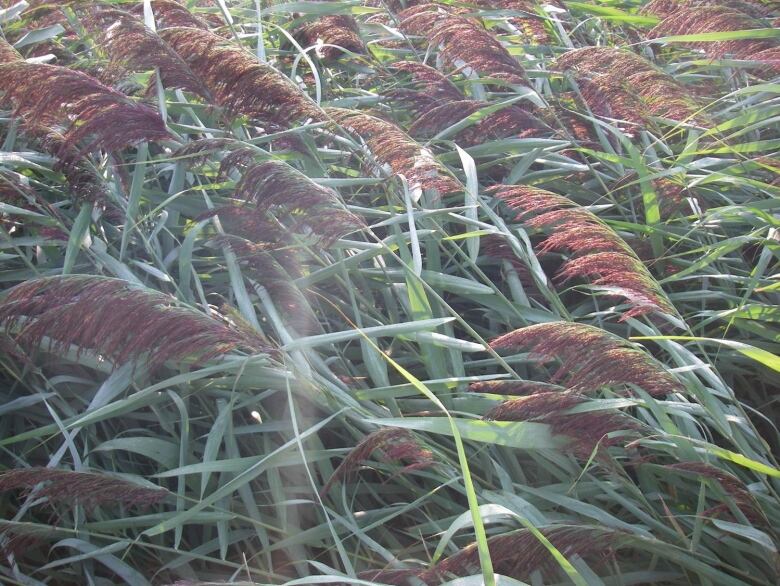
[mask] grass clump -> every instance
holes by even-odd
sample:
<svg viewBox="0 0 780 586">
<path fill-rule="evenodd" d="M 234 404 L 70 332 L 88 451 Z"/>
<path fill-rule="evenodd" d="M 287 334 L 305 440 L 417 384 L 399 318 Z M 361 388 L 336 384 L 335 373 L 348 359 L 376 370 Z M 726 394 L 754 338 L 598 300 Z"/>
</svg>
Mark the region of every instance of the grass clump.
<svg viewBox="0 0 780 586">
<path fill-rule="evenodd" d="M 778 158 L 777 7 L 761 0 L 570 2 L 335 2 L 173 1 L 54 2 L 5 0 L 0 11 L 0 521 L 0 582 L 11 584 L 437 584 L 452 583 L 758 585 L 778 583 L 780 513 L 779 414 Z"/>
</svg>

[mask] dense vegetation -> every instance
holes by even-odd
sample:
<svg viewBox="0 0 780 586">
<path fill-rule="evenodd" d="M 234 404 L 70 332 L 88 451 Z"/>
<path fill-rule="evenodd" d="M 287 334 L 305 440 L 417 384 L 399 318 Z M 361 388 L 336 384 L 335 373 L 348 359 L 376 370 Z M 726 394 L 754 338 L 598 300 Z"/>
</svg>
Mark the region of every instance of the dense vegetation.
<svg viewBox="0 0 780 586">
<path fill-rule="evenodd" d="M 780 144 L 780 7 L 770 0 L 569 0 L 271 2 L 267 0 L 1 1 L 0 31 L 0 582 L 10 584 L 489 584 L 697 584 L 718 586 L 777 584 L 779 575 L 780 479 L 778 420 Z"/>
</svg>

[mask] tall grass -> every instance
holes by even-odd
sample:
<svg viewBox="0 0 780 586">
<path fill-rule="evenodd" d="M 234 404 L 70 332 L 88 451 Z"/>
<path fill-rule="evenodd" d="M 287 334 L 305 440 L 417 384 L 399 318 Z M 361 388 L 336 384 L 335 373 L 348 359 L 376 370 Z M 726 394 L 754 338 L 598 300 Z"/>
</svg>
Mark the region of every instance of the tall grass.
<svg viewBox="0 0 780 586">
<path fill-rule="evenodd" d="M 641 584 L 764 585 L 779 580 L 780 480 L 778 414 L 780 160 L 777 5 L 763 0 L 496 1 L 272 2 L 268 0 L 60 2 L 3 0 L 0 19 L 0 582 L 11 584 Z"/>
</svg>

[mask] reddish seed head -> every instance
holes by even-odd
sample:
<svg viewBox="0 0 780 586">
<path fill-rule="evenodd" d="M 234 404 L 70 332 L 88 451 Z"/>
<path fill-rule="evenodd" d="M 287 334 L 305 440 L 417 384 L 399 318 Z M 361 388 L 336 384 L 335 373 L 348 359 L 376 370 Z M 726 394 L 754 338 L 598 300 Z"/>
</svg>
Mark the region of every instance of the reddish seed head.
<svg viewBox="0 0 780 586">
<path fill-rule="evenodd" d="M 26 494 L 34 492 L 37 498 L 46 498 L 52 502 L 76 503 L 90 507 L 108 504 L 120 504 L 126 506 L 137 506 L 146 507 L 160 503 L 170 494 L 165 489 L 145 487 L 104 474 L 81 472 L 50 468 L 34 467 L 32 468 L 16 469 L 0 472 L 0 492 L 4 492 L 21 490 Z"/>
<path fill-rule="evenodd" d="M 621 296 L 632 306 L 621 315 L 620 321 L 660 310 L 669 314 L 674 313 L 674 308 L 668 303 L 654 279 L 649 276 L 643 263 L 633 255 L 613 252 L 601 252 L 570 259 L 563 264 L 557 277 L 564 282 L 577 278 L 586 278 L 592 285 L 605 287 L 609 293 Z"/>
<path fill-rule="evenodd" d="M 336 192 L 329 188 L 319 185 L 306 176 L 289 165 L 280 161 L 272 160 L 247 166 L 243 172 L 241 179 L 236 186 L 236 197 L 254 203 L 258 214 L 263 215 L 269 211 L 291 214 L 295 222 L 301 229 L 308 230 L 320 238 L 323 245 L 328 245 L 340 237 L 363 227 L 363 221 L 343 207 Z"/>
<path fill-rule="evenodd" d="M 106 70 L 110 72 L 110 79 L 116 79 L 126 69 L 138 71 L 150 71 L 156 68 L 160 71 L 164 87 L 183 89 L 207 99 L 211 98 L 208 90 L 179 55 L 140 20 L 129 13 L 113 8 L 97 6 L 86 12 L 81 21 L 90 31 L 96 34 L 103 48 L 109 55 L 110 63 Z M 154 80 L 152 80 L 148 91 L 154 91 Z"/>
<path fill-rule="evenodd" d="M 764 524 L 769 523 L 754 497 L 740 479 L 728 472 L 720 468 L 700 462 L 680 462 L 675 464 L 665 465 L 664 468 L 682 472 L 683 474 L 694 475 L 699 478 L 706 479 L 716 482 L 723 491 L 734 500 L 737 507 L 751 523 Z M 706 517 L 716 517 L 730 514 L 729 508 L 726 503 L 721 503 L 701 513 Z"/>
<path fill-rule="evenodd" d="M 496 185 L 486 189 L 487 193 L 491 194 L 505 203 L 509 208 L 517 213 L 516 217 L 517 221 L 528 215 L 541 213 L 562 208 L 571 208 L 577 206 L 574 202 L 563 196 L 536 187 L 520 185 Z"/>
<path fill-rule="evenodd" d="M 394 71 L 403 71 L 411 74 L 413 84 L 419 89 L 399 88 L 387 92 L 390 98 L 401 102 L 416 113 L 416 118 L 409 130 L 411 135 L 431 138 L 447 128 L 486 107 L 488 103 L 475 100 L 467 100 L 447 77 L 429 66 L 417 63 L 403 62 L 393 67 Z M 527 137 L 539 134 L 542 130 L 544 125 L 524 108 L 518 105 L 512 105 L 488 115 L 475 124 L 460 131 L 452 138 L 460 145 L 472 145 L 509 136 Z"/>
<path fill-rule="evenodd" d="M 73 344 L 80 350 L 91 349 L 116 365 L 143 358 L 152 371 L 170 360 L 180 361 L 190 357 L 202 362 L 241 348 L 254 353 L 272 352 L 269 346 L 255 334 L 232 327 L 228 324 L 176 303 L 174 298 L 159 292 L 143 288 L 119 279 L 82 275 L 45 278 L 27 281 L 11 289 L 0 305 L 0 324 L 20 345 L 35 349 L 48 341 L 44 347 L 56 352 L 66 350 Z"/>
<path fill-rule="evenodd" d="M 417 88 L 414 93 L 430 97 L 432 103 L 444 103 L 455 102 L 465 99 L 460 90 L 449 80 L 449 78 L 434 68 L 424 64 L 415 62 L 403 61 L 393 64 L 391 67 L 394 72 L 400 71 L 410 74 L 413 83 Z"/>
<path fill-rule="evenodd" d="M 543 230 L 548 234 L 538 247 L 542 253 L 554 251 L 568 252 L 573 257 L 565 262 L 558 275 L 561 280 L 566 281 L 576 278 L 588 279 L 592 283 L 622 297 L 631 305 L 630 309 L 622 314 L 621 320 L 657 311 L 674 315 L 675 310 L 658 284 L 630 247 L 618 234 L 591 212 L 560 195 L 530 186 L 509 186 L 499 185 L 488 190 L 516 213 L 515 219 L 534 229 Z"/>
<path fill-rule="evenodd" d="M 305 119 L 324 120 L 324 112 L 289 79 L 269 65 L 260 62 L 242 48 L 208 31 L 184 27 L 177 27 L 160 30 L 160 36 L 190 68 L 208 90 L 216 103 L 223 107 L 231 114 L 241 114 L 283 127 L 288 127 L 294 123 Z"/>
<path fill-rule="evenodd" d="M 342 53 L 341 48 L 357 54 L 365 53 L 365 46 L 360 36 L 358 27 L 353 15 L 326 15 L 313 22 L 304 25 L 296 31 L 296 35 L 300 37 L 303 46 L 308 47 L 321 43 L 325 45 L 336 45 L 336 47 L 330 46 L 323 47 L 321 51 L 322 56 L 328 59 L 338 58 Z"/>
<path fill-rule="evenodd" d="M 400 27 L 403 32 L 426 37 L 432 46 L 440 46 L 440 56 L 453 67 L 460 67 L 459 63 L 464 63 L 484 77 L 489 77 L 509 84 L 518 85 L 527 83 L 525 73 L 519 62 L 503 46 L 499 41 L 476 20 L 458 15 L 439 4 L 424 4 L 404 10 L 400 15 L 401 20 Z"/>
<path fill-rule="evenodd" d="M 665 18 L 679 11 L 683 11 L 694 8 L 704 8 L 709 7 L 724 8 L 743 13 L 755 18 L 767 17 L 771 15 L 772 8 L 761 0 L 653 0 L 642 6 L 639 12 L 644 15 L 652 15 Z"/>
<path fill-rule="evenodd" d="M 283 318 L 301 335 L 307 335 L 316 330 L 318 324 L 317 319 L 310 308 L 304 292 L 296 286 L 293 280 L 302 276 L 302 269 L 294 249 L 284 248 L 282 244 L 273 242 L 255 243 L 230 235 L 215 238 L 216 245 L 229 247 L 236 255 L 246 273 L 265 287 Z"/>
<path fill-rule="evenodd" d="M 759 29 L 765 26 L 762 22 L 730 6 L 714 6 L 694 5 L 683 7 L 671 13 L 649 32 L 649 38 L 656 38 L 668 36 Z M 759 62 L 767 75 L 776 74 L 780 69 L 780 47 L 774 39 L 738 39 L 712 42 L 690 42 L 685 44 L 691 48 L 703 51 L 711 58 L 719 59 L 730 55 L 734 58 Z"/>
<path fill-rule="evenodd" d="M 0 37 L 0 64 L 22 60 L 21 56 L 12 45 L 11 45 L 4 39 Z"/>
<path fill-rule="evenodd" d="M 21 523 L 9 522 L 0 520 L 0 554 L 7 556 L 15 556 L 17 559 L 29 554 L 33 550 L 61 535 L 57 533 L 56 529 L 50 527 L 25 523 Z"/>
<path fill-rule="evenodd" d="M 374 116 L 351 110 L 336 108 L 328 108 L 327 112 L 339 125 L 364 140 L 378 164 L 390 166 L 394 174 L 401 174 L 405 176 L 411 189 L 424 189 L 442 195 L 458 191 L 460 188 L 456 181 L 449 176 L 444 168 L 427 149 L 423 148 L 393 123 Z"/>
<path fill-rule="evenodd" d="M 494 569 L 497 573 L 520 580 L 529 580 L 535 572 L 540 572 L 546 583 L 556 583 L 560 575 L 560 566 L 544 543 L 527 528 L 490 537 L 487 542 Z M 608 562 L 613 557 L 616 549 L 629 543 L 630 536 L 619 531 L 591 526 L 560 525 L 541 528 L 540 532 L 567 558 L 577 557 L 584 558 L 591 567 Z M 362 573 L 360 578 L 399 586 L 409 584 L 411 576 L 428 585 L 440 584 L 454 577 L 471 575 L 480 570 L 479 550 L 475 544 L 470 544 L 426 570 L 404 569 L 375 570 Z"/>
<path fill-rule="evenodd" d="M 503 380 L 496 380 L 492 381 L 480 381 L 469 384 L 469 390 L 473 392 L 509 395 L 517 395 L 521 396 L 532 395 L 554 391 L 561 392 L 567 390 L 563 387 L 557 385 L 535 381 Z"/>
<path fill-rule="evenodd" d="M 157 28 L 187 27 L 204 30 L 208 30 L 210 27 L 208 22 L 190 12 L 183 4 L 174 0 L 153 0 L 151 3 Z M 130 8 L 137 16 L 142 16 L 144 8 L 142 4 L 136 4 Z"/>
<path fill-rule="evenodd" d="M 85 152 L 98 148 L 108 151 L 115 151 L 136 142 L 162 140 L 170 137 L 158 112 L 150 107 L 133 101 L 86 74 L 59 66 L 18 61 L 0 65 L 0 84 L 4 89 L 4 99 L 14 106 L 14 115 L 21 117 L 27 127 L 38 133 L 55 135 L 63 120 L 68 120 L 57 154 L 72 166 Z"/>
<path fill-rule="evenodd" d="M 435 462 L 432 452 L 422 446 L 408 430 L 395 428 L 385 428 L 370 434 L 355 446 L 334 472 L 331 478 L 322 490 L 320 494 L 326 494 L 334 482 L 342 480 L 348 477 L 363 463 L 369 460 L 373 453 L 377 452 L 381 460 L 406 464 L 396 473 L 403 473 L 432 466 Z"/>
<path fill-rule="evenodd" d="M 513 105 L 488 115 L 477 123 L 459 132 L 453 139 L 460 144 L 472 145 L 509 136 L 528 137 L 540 135 L 543 127 L 539 120 L 520 107 Z M 477 112 L 489 104 L 474 100 L 462 100 L 433 106 L 423 113 L 415 121 L 409 129 L 410 134 L 430 138 L 452 125 Z"/>
<path fill-rule="evenodd" d="M 624 430 L 638 431 L 640 427 L 637 421 L 616 410 L 602 410 L 573 414 L 568 412 L 572 407 L 588 402 L 584 396 L 570 392 L 541 392 L 531 395 L 508 400 L 500 404 L 485 414 L 485 419 L 503 421 L 532 421 L 549 425 L 553 434 L 566 436 L 571 440 L 568 449 L 579 459 L 588 459 L 598 447 L 607 447 L 619 444 L 622 438 L 606 437 L 611 433 Z"/>
<path fill-rule="evenodd" d="M 567 52 L 556 60 L 556 68 L 573 72 L 583 98 L 593 112 L 598 115 L 626 121 L 634 125 L 642 125 L 651 116 L 667 118 L 677 121 L 691 120 L 694 114 L 698 115 L 698 106 L 688 91 L 672 78 L 661 71 L 639 55 L 626 50 L 604 47 L 590 47 Z"/>
<path fill-rule="evenodd" d="M 539 360 L 544 362 L 557 359 L 561 364 L 552 377 L 552 383 L 561 383 L 568 388 L 581 392 L 591 392 L 606 386 L 624 387 L 628 385 L 637 385 L 652 396 L 663 396 L 675 392 L 682 392 L 683 388 L 673 375 L 664 369 L 662 365 L 646 353 L 631 344 L 596 327 L 570 322 L 551 322 L 521 328 L 491 341 L 491 348 L 498 349 L 527 350 Z"/>
</svg>

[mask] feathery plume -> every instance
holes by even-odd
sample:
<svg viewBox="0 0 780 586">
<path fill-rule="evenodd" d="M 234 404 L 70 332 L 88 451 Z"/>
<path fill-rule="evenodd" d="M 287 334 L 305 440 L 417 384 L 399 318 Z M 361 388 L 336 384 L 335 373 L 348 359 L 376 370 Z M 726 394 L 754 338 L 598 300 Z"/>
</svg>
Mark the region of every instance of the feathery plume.
<svg viewBox="0 0 780 586">
<path fill-rule="evenodd" d="M 507 421 L 530 421 L 547 424 L 554 435 L 563 435 L 570 439 L 568 447 L 573 455 L 581 459 L 588 459 L 597 447 L 608 447 L 620 444 L 623 440 L 619 438 L 608 438 L 608 434 L 618 431 L 638 431 L 642 428 L 637 421 L 617 410 L 602 410 L 571 414 L 569 410 L 588 401 L 584 396 L 571 391 L 565 392 L 541 392 L 531 395 L 509 399 L 498 405 L 485 414 L 484 418 L 488 420 Z"/>
<path fill-rule="evenodd" d="M 551 392 L 553 391 L 562 392 L 566 391 L 565 387 L 555 384 L 524 380 L 492 380 L 474 382 L 469 385 L 469 391 L 474 392 L 495 394 L 525 396 Z"/>
<path fill-rule="evenodd" d="M 527 137 L 538 136 L 543 128 L 539 120 L 518 105 L 510 105 L 488 115 L 473 125 L 459 132 L 453 140 L 464 145 L 473 145 L 510 136 Z M 432 107 L 418 117 L 409 129 L 411 135 L 431 138 L 438 133 L 489 105 L 489 103 L 475 100 L 462 100 L 455 102 L 451 102 Z"/>
<path fill-rule="evenodd" d="M 63 174 L 65 183 L 69 188 L 70 195 L 74 201 L 95 203 L 105 210 L 109 207 L 106 203 L 107 193 L 103 181 L 87 159 L 83 157 L 76 147 L 65 144 L 63 136 L 52 130 L 34 126 L 25 128 L 29 137 L 34 139 L 36 146 L 42 151 L 61 158 L 57 166 Z M 49 214 L 57 215 L 53 208 L 49 208 Z"/>
<path fill-rule="evenodd" d="M 620 236 L 591 212 L 560 195 L 530 186 L 514 186 L 498 185 L 488 190 L 517 214 L 515 219 L 523 221 L 528 227 L 550 232 L 537 248 L 543 253 L 554 251 L 565 251 L 575 256 L 565 261 L 558 275 L 564 282 L 576 277 L 588 278 L 595 285 L 604 287 L 613 294 L 623 296 L 632 307 L 621 316 L 622 320 L 656 311 L 671 314 L 676 313 L 657 282 L 631 248 Z"/>
<path fill-rule="evenodd" d="M 229 150 L 232 146 L 242 144 L 234 139 L 228 138 L 205 138 L 190 141 L 179 148 L 172 154 L 172 158 L 177 159 L 185 159 L 188 164 L 194 166 L 202 165 L 211 161 L 214 156 L 224 150 Z M 223 176 L 228 174 L 219 173 Z"/>
<path fill-rule="evenodd" d="M 596 327 L 573 322 L 549 322 L 521 328 L 492 340 L 489 345 L 495 349 L 527 349 L 540 363 L 556 359 L 560 361 L 560 365 L 551 378 L 552 383 L 560 383 L 572 390 L 585 393 L 605 387 L 636 385 L 652 396 L 658 397 L 684 390 L 680 382 L 657 361 L 644 351 L 627 341 Z"/>
<path fill-rule="evenodd" d="M 665 18 L 681 10 L 693 8 L 703 8 L 707 7 L 724 8 L 743 13 L 754 18 L 769 17 L 773 11 L 771 7 L 760 0 L 652 0 L 641 7 L 639 13 L 643 15 L 651 15 Z"/>
<path fill-rule="evenodd" d="M 260 62 L 242 48 L 208 31 L 184 27 L 160 29 L 159 34 L 187 64 L 209 91 L 217 104 L 225 108 L 231 115 L 240 114 L 285 127 L 304 119 L 324 120 L 324 112 L 288 78 L 268 64 Z"/>
<path fill-rule="evenodd" d="M 264 162 L 252 165 L 245 169 L 235 189 L 236 197 L 255 204 L 259 210 L 267 210 L 277 206 L 283 206 L 293 210 L 304 210 L 312 207 L 333 205 L 338 202 L 338 196 L 335 191 L 317 184 L 307 176 L 286 163 L 276 160 L 269 160 Z"/>
<path fill-rule="evenodd" d="M 513 210 L 519 210 L 518 219 L 528 213 L 540 213 L 560 208 L 571 208 L 577 205 L 566 197 L 536 187 L 520 185 L 497 185 L 490 188 L 489 192 L 493 194 Z"/>
<path fill-rule="evenodd" d="M 336 469 L 331 477 L 321 491 L 323 495 L 328 493 L 333 483 L 343 480 L 348 477 L 363 463 L 369 461 L 373 453 L 377 452 L 381 462 L 404 462 L 405 466 L 395 473 L 400 474 L 432 466 L 435 462 L 432 451 L 421 446 L 412 433 L 407 430 L 399 428 L 384 428 L 370 434 L 358 443 Z"/>
<path fill-rule="evenodd" d="M 524 529 L 495 536 L 488 539 L 488 546 L 495 571 L 501 574 L 527 581 L 535 571 L 540 571 L 546 578 L 545 583 L 556 582 L 555 578 L 560 574 L 560 567 L 544 543 L 528 529 Z M 615 530 L 588 526 L 553 526 L 540 529 L 541 532 L 564 557 L 569 558 L 576 556 L 583 558 L 593 564 L 606 562 L 613 556 L 614 549 L 621 546 L 628 536 Z M 420 576 L 423 581 L 429 584 L 436 583 L 446 576 L 464 576 L 470 574 L 479 567 L 479 555 L 477 546 L 474 542 L 453 555 L 446 558 Z"/>
<path fill-rule="evenodd" d="M 547 236 L 540 246 L 541 252 L 549 252 L 555 250 L 566 250 L 575 254 L 588 254 L 599 252 L 627 253 L 631 249 L 622 238 L 601 221 L 593 213 L 582 207 L 577 206 L 567 208 L 550 210 L 533 217 L 524 221 L 528 226 L 535 229 L 549 229 L 552 233 Z M 582 232 L 588 229 L 592 232 Z"/>
<path fill-rule="evenodd" d="M 363 140 L 379 165 L 388 165 L 394 174 L 401 174 L 405 176 L 411 190 L 430 190 L 442 195 L 458 191 L 461 189 L 456 181 L 448 175 L 444 167 L 437 161 L 429 150 L 421 146 L 394 124 L 380 118 L 352 110 L 336 108 L 328 108 L 327 113 L 340 125 Z"/>
<path fill-rule="evenodd" d="M 550 108 L 542 114 L 546 123 L 553 127 L 558 124 L 562 125 L 575 140 L 578 145 L 588 148 L 597 148 L 599 144 L 597 135 L 594 131 L 592 123 L 583 119 L 576 111 L 577 98 L 574 92 L 562 92 L 549 100 Z M 568 138 L 567 134 L 558 132 L 557 135 L 563 138 Z M 571 154 L 572 151 L 563 151 Z M 591 110 L 595 111 L 591 105 Z"/>
<path fill-rule="evenodd" d="M 295 209 L 330 204 L 339 199 L 334 190 L 316 184 L 308 177 L 282 161 L 272 160 L 253 165 L 246 169 L 236 187 L 236 196 L 240 199 L 253 203 L 260 209 L 266 210 L 276 205 L 286 205 Z"/>
<path fill-rule="evenodd" d="M 156 24 L 158 28 L 186 27 L 207 31 L 210 27 L 206 21 L 190 12 L 185 6 L 174 0 L 152 0 L 151 5 L 154 15 Z M 137 15 L 143 15 L 143 3 L 138 3 L 131 7 L 131 11 Z"/>
<path fill-rule="evenodd" d="M 487 542 L 494 569 L 499 574 L 522 580 L 529 580 L 533 572 L 541 572 L 545 583 L 554 583 L 560 572 L 559 564 L 542 541 L 530 529 L 522 529 L 490 537 Z M 565 558 L 580 557 L 586 559 L 590 565 L 605 563 L 613 557 L 615 550 L 629 544 L 630 535 L 611 529 L 589 526 L 558 525 L 546 527 L 539 530 Z M 426 570 L 400 569 L 373 570 L 361 573 L 362 579 L 401 586 L 409 584 L 409 578 L 414 577 L 428 585 L 439 584 L 456 576 L 469 576 L 480 568 L 478 547 L 476 543 L 472 543 Z"/>
<path fill-rule="evenodd" d="M 595 114 L 624 120 L 636 124 L 646 122 L 650 116 L 666 118 L 677 121 L 690 120 L 696 112 L 697 106 L 690 93 L 675 80 L 661 71 L 642 57 L 627 50 L 605 47 L 590 47 L 568 51 L 556 60 L 555 68 L 560 71 L 569 70 L 574 72 L 576 81 L 587 104 Z"/>
<path fill-rule="evenodd" d="M 533 280 L 527 266 L 512 248 L 503 235 L 495 234 L 488 234 L 480 238 L 480 254 L 494 259 L 508 261 L 515 270 L 520 278 L 523 284 L 532 284 Z"/>
<path fill-rule="evenodd" d="M 14 521 L 6 521 L 0 520 L 0 554 L 7 556 L 13 556 L 17 558 L 27 557 L 36 549 L 44 544 L 61 538 L 63 534 L 50 525 L 37 524 Z"/>
<path fill-rule="evenodd" d="M 460 68 L 464 65 L 482 75 L 512 85 L 526 85 L 525 72 L 520 64 L 503 46 L 499 41 L 476 20 L 455 14 L 438 4 L 425 4 L 404 10 L 400 15 L 400 28 L 404 33 L 424 36 L 430 44 L 440 46 L 440 55 L 444 61 L 456 68 Z"/>
<path fill-rule="evenodd" d="M 422 63 L 403 61 L 391 65 L 390 69 L 395 73 L 400 72 L 408 73 L 417 89 L 395 89 L 388 93 L 391 98 L 402 100 L 411 104 L 419 114 L 438 104 L 462 101 L 464 97 L 458 88 L 444 75 L 436 69 Z"/>
<path fill-rule="evenodd" d="M 81 351 L 89 348 L 116 365 L 143 358 L 153 371 L 169 360 L 182 360 L 191 356 L 201 363 L 240 348 L 256 353 L 270 352 L 268 345 L 257 336 L 179 304 L 172 297 L 119 279 L 85 275 L 70 275 L 29 280 L 10 289 L 0 304 L 0 325 L 21 345 L 35 349 L 48 339 L 48 350 L 63 351 L 74 345 Z"/>
<path fill-rule="evenodd" d="M 216 216 L 218 216 L 226 233 L 254 243 L 273 243 L 277 248 L 290 244 L 289 232 L 285 230 L 283 226 L 262 214 L 255 213 L 253 209 L 247 205 L 227 205 L 207 211 L 196 218 L 198 221 Z"/>
<path fill-rule="evenodd" d="M 229 150 L 220 163 L 219 172 L 219 176 L 223 178 L 227 178 L 232 170 L 239 170 L 243 171 L 250 167 L 256 161 L 257 152 L 253 149 L 248 148 L 244 146 L 238 146 Z"/>
<path fill-rule="evenodd" d="M 127 68 L 137 71 L 147 71 L 159 68 L 164 86 L 168 88 L 176 88 L 189 91 L 208 100 L 210 95 L 207 89 L 180 56 L 160 38 L 157 34 L 128 12 L 112 8 L 101 8 L 92 10 L 80 21 L 96 34 L 110 57 L 110 65 L 107 69 L 115 74 Z"/>
<path fill-rule="evenodd" d="M 391 67 L 395 73 L 399 71 L 409 73 L 417 89 L 405 88 L 397 88 L 387 93 L 389 98 L 402 102 L 412 109 L 417 116 L 409 131 L 410 135 L 430 138 L 450 126 L 464 119 L 490 104 L 486 102 L 466 99 L 448 78 L 438 71 L 426 65 L 408 62 L 402 62 Z M 518 134 L 522 137 L 536 135 L 542 128 L 541 122 L 520 105 L 512 104 L 488 115 L 473 125 L 459 132 L 453 139 L 460 144 L 470 145 Z"/>
<path fill-rule="evenodd" d="M 724 492 L 733 499 L 737 507 L 751 523 L 767 523 L 767 519 L 756 500 L 741 480 L 732 474 L 720 468 L 700 462 L 679 462 L 679 463 L 664 465 L 664 468 L 681 472 L 687 475 L 692 475 L 700 479 L 708 479 L 717 483 Z M 717 517 L 730 512 L 727 503 L 720 503 L 704 511 L 703 515 L 709 517 Z"/>
<path fill-rule="evenodd" d="M 615 252 L 598 252 L 566 260 L 557 276 L 563 282 L 578 278 L 587 279 L 591 285 L 602 287 L 611 295 L 618 295 L 624 298 L 631 307 L 620 316 L 622 320 L 660 310 L 671 314 L 674 310 L 666 302 L 655 280 L 647 273 L 645 265 L 636 256 Z"/>
<path fill-rule="evenodd" d="M 325 46 L 318 50 L 318 54 L 328 59 L 335 59 L 342 54 L 340 47 L 353 53 L 360 54 L 365 53 L 365 46 L 360 36 L 358 26 L 353 16 L 349 15 L 326 15 L 313 22 L 304 25 L 297 29 L 296 34 L 302 41 L 304 47 L 323 44 L 336 46 Z"/>
<path fill-rule="evenodd" d="M 88 75 L 59 66 L 18 61 L 0 65 L 0 82 L 4 89 L 4 99 L 14 105 L 14 115 L 22 118 L 26 125 L 34 129 L 47 129 L 50 134 L 66 120 L 66 125 L 58 155 L 67 162 L 72 162 L 86 152 L 96 148 L 114 151 L 133 143 L 167 139 L 169 135 L 158 112 L 150 107 L 133 101 L 122 94 L 107 87 Z M 88 138 L 89 142 L 75 151 L 75 145 Z"/>
<path fill-rule="evenodd" d="M 229 234 L 215 238 L 215 244 L 219 246 L 227 246 L 233 251 L 242 267 L 254 278 L 264 286 L 287 323 L 293 327 L 298 334 L 306 335 L 316 329 L 317 319 L 311 309 L 304 293 L 295 285 L 294 280 L 303 275 L 300 263 L 293 250 L 286 248 L 281 248 L 284 244 L 271 242 L 265 243 L 255 243 Z"/>
<path fill-rule="evenodd" d="M 652 39 L 668 36 L 758 29 L 765 27 L 761 21 L 728 7 L 707 6 L 680 9 L 670 14 L 648 33 L 648 38 Z M 768 69 L 767 73 L 780 71 L 780 45 L 776 39 L 739 39 L 713 42 L 686 42 L 685 46 L 702 51 L 712 59 L 719 59 L 726 56 L 758 62 L 760 66 Z"/>
<path fill-rule="evenodd" d="M 536 8 L 536 3 L 531 0 L 477 0 L 476 5 L 485 9 L 515 12 L 523 15 L 512 15 L 507 18 L 507 22 L 530 44 L 543 45 L 550 45 L 552 41 L 545 25 L 545 19 L 538 14 Z M 557 1 L 550 4 L 560 5 Z"/>
<path fill-rule="evenodd" d="M 298 226 L 307 228 L 327 245 L 340 237 L 363 227 L 362 221 L 341 205 L 338 195 L 335 191 L 317 184 L 308 177 L 282 161 L 270 160 L 246 168 L 235 189 L 236 196 L 254 204 L 256 212 L 263 214 L 270 211 L 283 211 L 289 213 Z"/>
<path fill-rule="evenodd" d="M 46 498 L 53 503 L 77 503 L 91 508 L 105 504 L 116 504 L 145 507 L 157 504 L 164 500 L 169 494 L 166 489 L 145 487 L 122 479 L 103 474 L 39 467 L 6 470 L 0 473 L 0 492 L 4 492 L 22 490 L 24 495 L 34 492 L 37 498 Z"/>
<path fill-rule="evenodd" d="M 13 46 L 9 44 L 6 40 L 0 37 L 0 64 L 17 61 L 21 61 L 22 57 L 16 50 Z"/>
<path fill-rule="evenodd" d="M 109 204 L 107 204 L 108 196 L 104 181 L 89 160 L 81 155 L 76 148 L 65 145 L 61 136 L 54 134 L 48 134 L 39 143 L 43 150 L 61 158 L 63 164 L 60 164 L 67 185 L 74 200 L 94 203 L 105 209 L 109 209 Z"/>
</svg>

